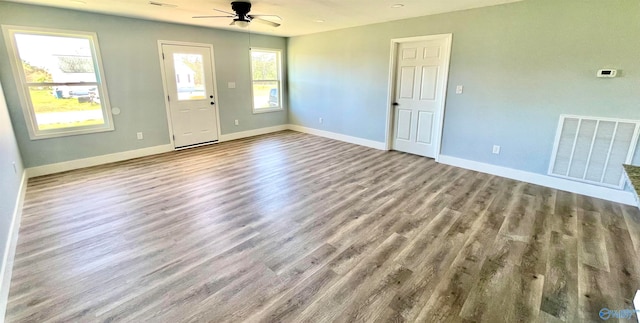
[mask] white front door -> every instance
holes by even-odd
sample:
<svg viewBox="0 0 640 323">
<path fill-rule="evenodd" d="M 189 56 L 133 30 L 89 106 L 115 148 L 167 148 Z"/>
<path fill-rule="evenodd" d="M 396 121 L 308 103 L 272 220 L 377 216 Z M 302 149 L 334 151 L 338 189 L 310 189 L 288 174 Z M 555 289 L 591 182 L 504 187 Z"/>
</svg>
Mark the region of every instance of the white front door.
<svg viewBox="0 0 640 323">
<path fill-rule="evenodd" d="M 213 63 L 212 59 L 211 48 L 207 47 L 172 45 L 162 44 L 162 54 L 164 62 L 165 79 L 169 104 L 170 123 L 172 128 L 175 149 L 178 148 L 218 141 L 217 116 L 214 93 Z"/>
<path fill-rule="evenodd" d="M 444 107 L 444 100 L 450 51 L 450 35 L 443 35 L 432 40 L 404 42 L 398 44 L 396 56 L 397 60 L 395 74 L 395 90 L 393 107 L 394 125 L 393 130 L 392 149 L 433 158 L 437 156 L 438 151 Z"/>
</svg>

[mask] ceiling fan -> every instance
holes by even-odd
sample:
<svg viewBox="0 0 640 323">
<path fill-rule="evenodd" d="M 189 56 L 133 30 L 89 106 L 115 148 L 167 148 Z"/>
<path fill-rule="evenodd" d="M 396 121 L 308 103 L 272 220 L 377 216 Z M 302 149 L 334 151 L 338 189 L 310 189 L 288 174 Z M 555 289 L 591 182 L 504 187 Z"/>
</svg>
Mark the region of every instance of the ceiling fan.
<svg viewBox="0 0 640 323">
<path fill-rule="evenodd" d="M 192 18 L 234 18 L 230 25 L 234 25 L 238 26 L 242 28 L 247 27 L 251 21 L 255 21 L 261 23 L 274 27 L 280 26 L 280 24 L 275 22 L 264 19 L 263 18 L 271 17 L 280 20 L 282 19 L 278 16 L 274 15 L 249 15 L 251 7 L 251 3 L 243 1 L 235 1 L 231 3 L 231 7 L 234 13 L 216 9 L 213 10 L 228 14 L 229 15 L 223 16 L 195 16 Z"/>
</svg>

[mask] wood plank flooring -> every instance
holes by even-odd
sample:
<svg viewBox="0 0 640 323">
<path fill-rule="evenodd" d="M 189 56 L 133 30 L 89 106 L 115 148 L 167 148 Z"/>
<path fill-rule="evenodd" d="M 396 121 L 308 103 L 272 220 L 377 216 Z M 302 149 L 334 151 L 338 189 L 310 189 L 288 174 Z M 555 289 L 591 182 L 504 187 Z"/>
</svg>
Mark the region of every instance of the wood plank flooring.
<svg viewBox="0 0 640 323">
<path fill-rule="evenodd" d="M 635 208 L 435 163 L 430 159 L 397 152 L 385 152 L 295 132 L 283 132 L 30 179 L 21 224 L 6 319 L 10 322 L 401 322 L 600 322 L 599 309 L 629 309 L 635 291 L 640 288 L 640 211 Z"/>
</svg>

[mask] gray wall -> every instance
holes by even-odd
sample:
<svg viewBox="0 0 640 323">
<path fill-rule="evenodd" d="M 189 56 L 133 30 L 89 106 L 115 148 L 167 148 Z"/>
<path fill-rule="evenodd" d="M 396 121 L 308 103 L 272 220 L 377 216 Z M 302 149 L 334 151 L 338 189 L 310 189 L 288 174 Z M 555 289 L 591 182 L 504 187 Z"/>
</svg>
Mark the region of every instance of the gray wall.
<svg viewBox="0 0 640 323">
<path fill-rule="evenodd" d="M 25 166 L 29 167 L 155 146 L 169 143 L 169 136 L 157 44 L 157 40 L 171 40 L 212 44 L 214 48 L 221 130 L 224 134 L 284 124 L 288 121 L 287 111 L 257 114 L 252 114 L 250 83 L 249 45 L 262 47 L 282 49 L 286 55 L 286 38 L 266 36 L 203 28 L 43 7 L 0 2 L 0 24 L 19 25 L 97 32 L 111 105 L 122 109 L 122 113 L 114 117 L 116 131 L 110 132 L 31 141 L 29 137 L 21 109 L 4 39 L 0 40 L 0 80 L 5 86 L 6 99 L 18 142 L 24 157 Z M 227 82 L 236 81 L 236 89 L 227 89 Z M 137 140 L 135 134 L 140 131 L 144 133 L 144 140 Z M 240 126 L 234 126 L 233 120 L 239 118 Z"/>
<path fill-rule="evenodd" d="M 446 107 L 442 154 L 543 174 L 547 172 L 559 115 L 564 114 L 640 119 L 640 3 L 635 0 L 588 0 L 580 1 L 528 0 L 517 3 L 353 28 L 290 38 L 288 49 L 289 61 L 290 123 L 378 141 L 384 141 L 388 79 L 390 39 L 397 38 L 446 33 L 453 33 L 452 53 Z M 613 79 L 597 79 L 596 70 L 606 67 L 621 69 L 621 77 Z M 493 144 L 502 146 L 501 155 L 491 154 Z M 464 95 L 455 95 L 455 85 L 464 85 Z M 323 117 L 324 123 L 318 124 L 318 117 Z"/>
<path fill-rule="evenodd" d="M 14 134 L 8 112 L 2 88 L 2 84 L 0 84 L 0 255 L 3 254 L 7 244 L 12 217 L 15 209 L 23 173 L 23 165 L 21 157 Z M 15 162 L 15 172 L 13 164 Z"/>
</svg>

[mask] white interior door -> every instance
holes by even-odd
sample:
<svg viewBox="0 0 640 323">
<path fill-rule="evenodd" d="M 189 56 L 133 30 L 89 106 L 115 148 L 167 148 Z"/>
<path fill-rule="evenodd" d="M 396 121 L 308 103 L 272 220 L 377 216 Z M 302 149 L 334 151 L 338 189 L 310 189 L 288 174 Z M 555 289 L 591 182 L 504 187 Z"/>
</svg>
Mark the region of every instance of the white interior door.
<svg viewBox="0 0 640 323">
<path fill-rule="evenodd" d="M 162 52 L 164 65 L 166 86 L 169 103 L 170 121 L 173 134 L 174 146 L 178 148 L 218 141 L 217 112 L 214 95 L 213 63 L 211 51 L 209 47 L 174 45 L 162 44 Z"/>
<path fill-rule="evenodd" d="M 444 106 L 444 101 L 450 51 L 450 35 L 444 35 L 432 40 L 405 42 L 398 44 L 396 58 L 394 105 L 393 109 L 394 123 L 392 141 L 392 148 L 396 150 L 434 158 L 438 152 Z"/>
</svg>

